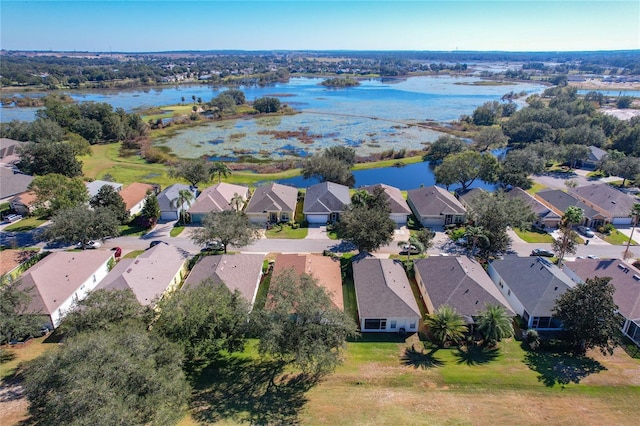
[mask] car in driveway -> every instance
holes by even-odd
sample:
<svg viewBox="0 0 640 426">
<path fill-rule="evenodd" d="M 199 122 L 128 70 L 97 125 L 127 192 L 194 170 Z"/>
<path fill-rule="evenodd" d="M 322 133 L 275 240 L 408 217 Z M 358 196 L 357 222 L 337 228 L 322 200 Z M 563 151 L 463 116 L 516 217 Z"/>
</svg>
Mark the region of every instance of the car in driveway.
<svg viewBox="0 0 640 426">
<path fill-rule="evenodd" d="M 595 236 L 595 233 L 588 227 L 582 226 L 578 226 L 578 228 L 577 228 L 580 233 L 581 234 L 586 237 L 591 238 Z"/>
<path fill-rule="evenodd" d="M 556 255 L 553 252 L 545 249 L 535 249 L 531 252 L 530 256 L 550 257 L 554 257 Z"/>
<path fill-rule="evenodd" d="M 417 247 L 414 245 L 405 245 L 403 246 L 402 247 L 401 254 L 408 254 L 406 253 L 413 254 L 420 254 L 421 252 L 421 250 Z"/>
<path fill-rule="evenodd" d="M 96 249 L 100 247 L 101 247 L 101 243 L 97 241 L 91 240 L 85 244 L 84 248 Z M 82 246 L 82 242 L 78 242 L 76 245 L 77 248 L 83 248 Z"/>
<path fill-rule="evenodd" d="M 201 252 L 218 251 L 222 251 L 224 250 L 224 246 L 221 242 L 217 241 L 213 241 L 207 243 L 204 248 L 202 248 Z"/>
</svg>

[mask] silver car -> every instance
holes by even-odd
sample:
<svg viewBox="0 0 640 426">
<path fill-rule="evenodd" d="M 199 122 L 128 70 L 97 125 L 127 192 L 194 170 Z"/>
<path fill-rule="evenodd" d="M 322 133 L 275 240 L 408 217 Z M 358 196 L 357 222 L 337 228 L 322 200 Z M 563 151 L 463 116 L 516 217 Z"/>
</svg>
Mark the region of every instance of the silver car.
<svg viewBox="0 0 640 426">
<path fill-rule="evenodd" d="M 586 237 L 591 238 L 595 236 L 594 232 L 588 227 L 582 226 L 578 226 L 578 230 L 582 235 Z"/>
</svg>

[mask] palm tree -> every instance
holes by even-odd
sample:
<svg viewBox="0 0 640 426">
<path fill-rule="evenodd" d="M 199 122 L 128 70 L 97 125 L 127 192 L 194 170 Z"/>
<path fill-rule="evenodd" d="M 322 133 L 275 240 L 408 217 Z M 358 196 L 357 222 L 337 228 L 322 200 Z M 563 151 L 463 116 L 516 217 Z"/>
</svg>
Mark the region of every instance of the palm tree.
<svg viewBox="0 0 640 426">
<path fill-rule="evenodd" d="M 231 199 L 229 204 L 234 208 L 236 212 L 239 212 L 242 207 L 244 204 L 244 198 L 240 195 L 236 193 L 235 192 L 233 196 Z"/>
<path fill-rule="evenodd" d="M 573 225 L 581 223 L 584 217 L 584 213 L 581 208 L 574 206 L 569 206 L 562 218 L 560 224 L 561 235 L 559 240 L 555 240 L 553 244 L 554 248 L 557 253 L 558 262 L 558 266 L 561 266 L 565 255 L 570 248 L 572 242 L 575 237 L 575 231 L 571 230 Z"/>
<path fill-rule="evenodd" d="M 191 202 L 195 199 L 194 193 L 188 190 L 184 189 L 178 192 L 178 197 L 172 201 L 171 205 L 179 210 L 180 221 L 183 225 L 186 221 L 185 219 L 186 213 L 184 206 L 186 203 L 189 208 L 191 206 Z"/>
<path fill-rule="evenodd" d="M 448 340 L 456 343 L 462 339 L 467 329 L 467 325 L 461 315 L 455 311 L 455 309 L 448 305 L 442 305 L 433 313 L 427 315 L 425 323 L 429 328 L 431 334 L 438 342 L 443 347 Z"/>
<path fill-rule="evenodd" d="M 218 161 L 219 162 L 214 162 L 211 166 L 211 172 L 213 176 L 217 175 L 218 177 L 218 181 L 220 184 L 222 176 L 227 177 L 231 174 L 231 170 L 226 164 L 226 163 Z"/>
<path fill-rule="evenodd" d="M 400 241 L 396 244 L 402 249 L 400 250 L 404 250 L 405 246 L 408 246 L 407 250 L 407 262 L 411 261 L 410 260 L 411 250 L 412 246 L 416 248 L 420 253 L 424 251 L 424 246 L 415 236 L 411 235 L 408 241 Z"/>
<path fill-rule="evenodd" d="M 640 203 L 634 203 L 631 210 L 630 215 L 632 218 L 632 230 L 629 239 L 628 239 L 625 251 L 622 258 L 627 259 L 629 256 L 629 247 L 631 243 L 634 231 L 638 223 L 638 219 L 640 216 Z"/>
<path fill-rule="evenodd" d="M 511 318 L 507 316 L 506 310 L 502 306 L 498 305 L 487 304 L 485 311 L 480 314 L 477 323 L 477 330 L 483 335 L 485 344 L 489 346 L 494 346 L 502 339 L 511 337 L 514 335 L 514 331 Z"/>
<path fill-rule="evenodd" d="M 366 190 L 356 190 L 352 196 L 351 198 L 352 202 L 352 205 L 356 206 L 357 205 L 361 205 L 366 206 L 371 196 Z"/>
<path fill-rule="evenodd" d="M 471 256 L 474 257 L 477 245 L 478 245 L 479 241 L 484 241 L 487 245 L 490 242 L 482 226 L 468 226 L 465 230 L 464 236 L 468 242 L 472 242 L 471 249 Z"/>
</svg>

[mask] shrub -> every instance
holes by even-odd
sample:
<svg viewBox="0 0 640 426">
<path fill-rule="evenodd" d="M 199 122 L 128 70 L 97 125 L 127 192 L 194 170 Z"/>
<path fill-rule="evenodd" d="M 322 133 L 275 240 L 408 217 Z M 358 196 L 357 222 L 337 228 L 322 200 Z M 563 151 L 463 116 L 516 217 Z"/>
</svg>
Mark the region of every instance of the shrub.
<svg viewBox="0 0 640 426">
<path fill-rule="evenodd" d="M 530 349 L 535 350 L 540 346 L 540 338 L 538 333 L 537 330 L 533 329 L 528 329 L 526 335 L 526 342 L 530 348 Z"/>
<path fill-rule="evenodd" d="M 615 229 L 615 228 L 611 223 L 607 224 L 598 228 L 598 232 L 599 232 L 606 235 L 610 235 Z"/>
</svg>

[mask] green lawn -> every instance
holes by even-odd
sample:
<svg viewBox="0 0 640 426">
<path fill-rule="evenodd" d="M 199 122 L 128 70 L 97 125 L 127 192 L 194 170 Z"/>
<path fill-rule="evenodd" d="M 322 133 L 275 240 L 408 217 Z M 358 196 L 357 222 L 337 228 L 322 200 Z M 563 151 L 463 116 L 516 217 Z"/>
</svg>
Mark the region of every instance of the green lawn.
<svg viewBox="0 0 640 426">
<path fill-rule="evenodd" d="M 170 236 L 172 237 L 176 237 L 180 235 L 182 233 L 185 228 L 185 226 L 181 226 L 175 225 L 170 231 Z"/>
<path fill-rule="evenodd" d="M 11 209 L 10 207 L 10 203 L 6 202 L 7 203 L 0 203 L 0 215 L 4 215 L 5 214 Z"/>
<path fill-rule="evenodd" d="M 27 217 L 19 221 L 7 226 L 3 231 L 10 232 L 23 232 L 30 231 L 40 226 L 45 223 L 48 219 L 45 218 L 32 216 L 33 217 Z"/>
<path fill-rule="evenodd" d="M 604 240 L 609 243 L 615 245 L 625 245 L 628 243 L 629 237 L 622 233 L 617 230 L 613 230 L 610 235 L 601 235 Z M 632 239 L 631 244 L 634 245 L 638 244 Z"/>
<path fill-rule="evenodd" d="M 122 257 L 123 259 L 127 258 L 127 259 L 131 258 L 135 258 L 141 254 L 145 252 L 145 250 L 143 249 L 141 250 L 135 250 L 130 252 Z"/>
<path fill-rule="evenodd" d="M 534 229 L 528 230 L 522 230 L 518 228 L 515 228 L 514 231 L 521 239 L 528 243 L 553 243 L 553 237 L 549 234 L 545 232 Z"/>
<path fill-rule="evenodd" d="M 283 224 L 281 225 L 276 225 L 271 229 L 266 231 L 265 234 L 267 238 L 276 239 L 303 239 L 307 236 L 308 232 L 308 228 L 304 227 L 300 227 L 296 229 L 287 224 Z"/>
<path fill-rule="evenodd" d="M 135 220 L 127 224 L 119 226 L 120 236 L 141 236 L 145 234 L 149 229 L 142 227 L 135 224 Z"/>
<path fill-rule="evenodd" d="M 533 195 L 534 194 L 542 190 L 547 188 L 547 187 L 541 184 L 534 182 L 531 188 L 526 191 L 527 192 Z"/>
</svg>

